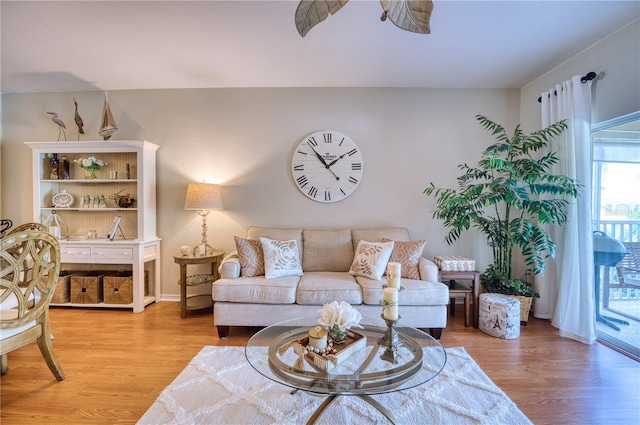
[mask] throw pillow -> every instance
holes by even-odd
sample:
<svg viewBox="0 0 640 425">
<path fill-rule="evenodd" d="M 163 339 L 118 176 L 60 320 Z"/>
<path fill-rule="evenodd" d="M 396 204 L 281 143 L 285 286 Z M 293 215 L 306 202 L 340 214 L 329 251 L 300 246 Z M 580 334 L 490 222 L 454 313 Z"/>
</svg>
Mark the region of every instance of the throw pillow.
<svg viewBox="0 0 640 425">
<path fill-rule="evenodd" d="M 385 270 L 393 249 L 394 241 L 386 242 L 369 242 L 361 240 L 358 244 L 353 262 L 349 271 L 349 273 L 355 276 L 362 276 L 376 280 L 380 280 Z"/>
<path fill-rule="evenodd" d="M 300 261 L 298 248 L 295 240 L 281 241 L 261 237 L 260 240 L 264 254 L 265 274 L 266 278 L 270 279 L 287 276 L 301 276 L 303 273 Z"/>
<path fill-rule="evenodd" d="M 423 252 L 426 242 L 424 239 L 419 241 L 410 241 L 408 242 L 394 241 L 394 245 L 389 262 L 397 262 L 401 264 L 401 277 L 404 278 L 418 280 L 420 279 L 418 264 Z M 383 241 L 389 241 L 389 239 L 383 238 Z"/>
<path fill-rule="evenodd" d="M 253 277 L 265 274 L 264 263 L 264 257 L 261 242 L 257 240 L 244 239 L 236 236 L 235 238 L 235 242 L 241 268 L 241 277 Z"/>
</svg>

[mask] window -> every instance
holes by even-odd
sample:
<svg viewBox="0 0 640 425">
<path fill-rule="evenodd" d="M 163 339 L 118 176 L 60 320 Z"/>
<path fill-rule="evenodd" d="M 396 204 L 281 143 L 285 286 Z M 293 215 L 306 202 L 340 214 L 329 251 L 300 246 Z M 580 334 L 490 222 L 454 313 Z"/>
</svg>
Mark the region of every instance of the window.
<svg viewBox="0 0 640 425">
<path fill-rule="evenodd" d="M 594 228 L 617 240 L 631 253 L 630 244 L 640 244 L 640 111 L 592 126 L 593 162 L 593 214 Z M 597 334 L 598 338 L 636 356 L 640 356 L 640 272 L 624 278 L 622 284 L 617 274 L 622 269 L 620 261 L 616 267 L 596 266 L 599 285 L 596 289 L 597 301 Z M 626 264 L 632 258 L 627 253 Z"/>
</svg>

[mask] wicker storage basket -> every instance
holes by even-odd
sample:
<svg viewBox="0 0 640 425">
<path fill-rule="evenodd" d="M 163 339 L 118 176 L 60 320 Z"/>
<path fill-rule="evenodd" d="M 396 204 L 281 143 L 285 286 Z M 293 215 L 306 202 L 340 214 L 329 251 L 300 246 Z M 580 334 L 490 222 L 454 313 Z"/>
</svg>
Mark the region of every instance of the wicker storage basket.
<svg viewBox="0 0 640 425">
<path fill-rule="evenodd" d="M 133 302 L 133 281 L 132 272 L 120 272 L 104 277 L 103 284 L 104 300 L 105 304 L 129 304 Z"/>
<path fill-rule="evenodd" d="M 72 276 L 76 274 L 76 272 L 68 271 L 60 271 L 58 281 L 51 300 L 51 304 L 61 304 L 70 302 L 70 280 Z"/>
<path fill-rule="evenodd" d="M 104 276 L 103 283 L 104 300 L 105 304 L 129 304 L 133 303 L 133 279 L 131 271 L 121 271 L 119 272 Z M 144 296 L 148 295 L 148 271 L 145 270 L 144 275 Z"/>
<path fill-rule="evenodd" d="M 105 276 L 103 280 L 104 300 L 105 304 L 129 304 L 133 302 L 133 279 L 131 271 L 121 271 L 116 273 Z M 144 295 L 148 296 L 148 271 L 144 270 Z"/>
<path fill-rule="evenodd" d="M 71 303 L 88 304 L 95 304 L 103 301 L 103 277 L 110 272 L 103 271 L 91 271 L 87 272 L 82 272 L 71 277 Z"/>
<path fill-rule="evenodd" d="M 533 299 L 533 297 L 521 296 L 512 296 L 520 301 L 520 324 L 526 326 L 528 322 L 528 318 L 530 313 Z"/>
</svg>

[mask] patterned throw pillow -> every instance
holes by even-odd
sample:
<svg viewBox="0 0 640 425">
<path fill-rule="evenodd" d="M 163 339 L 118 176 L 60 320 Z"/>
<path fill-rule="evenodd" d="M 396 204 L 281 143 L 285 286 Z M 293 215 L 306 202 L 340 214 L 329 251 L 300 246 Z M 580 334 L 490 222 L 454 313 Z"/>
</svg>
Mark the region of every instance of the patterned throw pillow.
<svg viewBox="0 0 640 425">
<path fill-rule="evenodd" d="M 270 279 L 287 276 L 301 276 L 303 273 L 299 256 L 297 245 L 295 240 L 281 241 L 261 237 L 260 240 L 264 254 L 265 275 L 267 279 Z"/>
<path fill-rule="evenodd" d="M 423 252 L 426 242 L 424 239 L 419 241 L 412 241 L 408 242 L 394 241 L 394 246 L 389 262 L 397 262 L 401 264 L 401 277 L 404 278 L 418 280 L 420 279 L 418 264 Z M 385 242 L 390 241 L 389 239 L 383 238 Z"/>
<path fill-rule="evenodd" d="M 264 263 L 264 257 L 261 242 L 257 240 L 244 239 L 236 236 L 235 238 L 236 250 L 237 248 L 241 269 L 241 277 L 253 277 L 265 274 Z"/>
<path fill-rule="evenodd" d="M 394 241 L 386 242 L 369 242 L 361 240 L 358 244 L 353 262 L 349 271 L 350 275 L 361 276 L 376 280 L 380 280 L 385 270 L 394 246 Z"/>
</svg>

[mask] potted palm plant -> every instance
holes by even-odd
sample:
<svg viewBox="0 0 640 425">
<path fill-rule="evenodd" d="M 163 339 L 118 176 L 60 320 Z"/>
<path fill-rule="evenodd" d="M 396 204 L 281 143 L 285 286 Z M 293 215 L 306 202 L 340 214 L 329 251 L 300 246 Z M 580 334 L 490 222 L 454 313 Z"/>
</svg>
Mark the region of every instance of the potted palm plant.
<svg viewBox="0 0 640 425">
<path fill-rule="evenodd" d="M 493 253 L 493 262 L 481 276 L 481 282 L 487 291 L 526 297 L 521 318 L 526 324 L 533 296 L 538 296 L 531 282 L 513 278 L 514 251 L 517 247 L 535 275 L 544 272 L 546 258 L 555 256 L 555 244 L 549 234 L 542 226 L 546 224 L 563 225 L 567 219 L 567 207 L 570 200 L 577 197 L 581 186 L 577 181 L 568 177 L 551 173 L 551 167 L 558 162 L 557 154 L 553 152 L 544 154 L 540 151 L 547 146 L 549 139 L 562 133 L 567 128 L 566 121 L 561 121 L 536 132 L 525 134 L 518 124 L 512 136 L 508 135 L 504 127 L 481 115 L 476 115 L 478 122 L 496 137 L 497 142 L 485 149 L 477 166 L 458 165 L 463 172 L 457 179 L 457 189 L 439 188 L 432 181 L 423 193 L 435 197 L 437 204 L 432 217 L 443 220 L 449 231 L 444 240 L 450 245 L 472 226 L 485 235 Z"/>
</svg>

